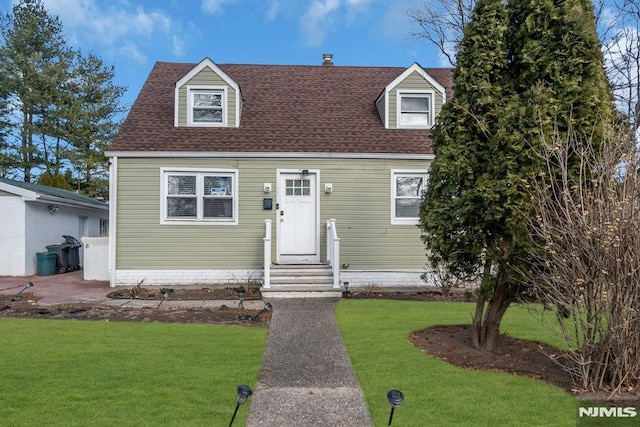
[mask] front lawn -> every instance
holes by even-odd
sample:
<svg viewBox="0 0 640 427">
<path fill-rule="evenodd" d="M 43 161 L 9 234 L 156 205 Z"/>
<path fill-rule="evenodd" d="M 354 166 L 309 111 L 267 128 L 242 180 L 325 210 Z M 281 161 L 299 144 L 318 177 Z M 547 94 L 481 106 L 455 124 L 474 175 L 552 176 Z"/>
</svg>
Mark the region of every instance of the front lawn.
<svg viewBox="0 0 640 427">
<path fill-rule="evenodd" d="M 2 318 L 0 322 L 0 404 L 2 410 L 0 424 L 15 426 L 89 426 L 227 425 L 235 407 L 236 387 L 243 383 L 253 388 L 257 382 L 268 329 L 193 324 L 141 323 L 21 319 Z M 234 425 L 244 425 L 248 408 L 247 404 L 239 411 Z"/>
<path fill-rule="evenodd" d="M 559 389 L 537 380 L 501 373 L 464 370 L 430 357 L 411 345 L 408 339 L 410 332 L 439 324 L 462 324 L 471 322 L 475 304 L 467 303 L 391 301 L 387 300 L 341 300 L 336 309 L 336 318 L 376 426 L 387 426 L 390 408 L 385 396 L 389 389 L 399 389 L 404 393 L 405 401 L 395 411 L 392 425 L 403 426 L 576 426 L 577 400 Z M 515 337 L 538 340 L 559 346 L 559 338 L 528 311 L 517 306 L 507 310 L 502 329 Z"/>
</svg>

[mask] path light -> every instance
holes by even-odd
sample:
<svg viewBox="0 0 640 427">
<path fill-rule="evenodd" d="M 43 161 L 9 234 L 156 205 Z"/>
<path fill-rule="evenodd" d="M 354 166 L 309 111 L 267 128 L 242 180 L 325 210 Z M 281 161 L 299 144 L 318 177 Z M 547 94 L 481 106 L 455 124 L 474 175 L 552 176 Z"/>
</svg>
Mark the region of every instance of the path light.
<svg viewBox="0 0 640 427">
<path fill-rule="evenodd" d="M 345 290 L 342 294 L 343 298 L 349 298 L 351 297 L 351 293 L 349 290 L 349 282 L 345 281 L 344 283 L 343 281 L 343 285 L 345 289 Z"/>
<path fill-rule="evenodd" d="M 237 403 L 233 415 L 229 424 L 229 427 L 231 427 L 235 418 L 240 405 L 245 403 L 248 397 L 252 395 L 252 391 L 249 386 L 245 385 L 240 385 L 237 389 L 237 394 L 236 401 Z"/>
<path fill-rule="evenodd" d="M 239 305 L 240 308 L 244 308 L 243 305 L 243 300 L 245 296 L 245 288 L 243 287 L 235 287 L 237 288 L 233 288 L 237 295 L 237 298 L 240 300 Z"/>
<path fill-rule="evenodd" d="M 391 410 L 388 425 L 391 426 L 394 410 L 394 409 L 404 401 L 404 397 L 402 392 L 398 390 L 392 389 L 387 394 L 387 398 L 391 406 Z"/>
<path fill-rule="evenodd" d="M 159 309 L 163 302 L 165 302 L 171 293 L 173 293 L 173 289 L 163 288 L 161 288 L 160 291 L 163 297 L 163 298 L 160 302 L 156 308 L 157 309 Z"/>
<path fill-rule="evenodd" d="M 272 310 L 271 309 L 272 307 L 271 303 L 267 302 L 266 302 L 263 309 L 257 314 L 252 318 L 252 321 L 256 321 L 259 317 L 262 314 L 266 311 Z"/>
<path fill-rule="evenodd" d="M 22 290 L 15 295 L 17 296 L 21 294 L 27 289 L 34 286 L 35 285 L 31 282 L 28 282 Z"/>
</svg>

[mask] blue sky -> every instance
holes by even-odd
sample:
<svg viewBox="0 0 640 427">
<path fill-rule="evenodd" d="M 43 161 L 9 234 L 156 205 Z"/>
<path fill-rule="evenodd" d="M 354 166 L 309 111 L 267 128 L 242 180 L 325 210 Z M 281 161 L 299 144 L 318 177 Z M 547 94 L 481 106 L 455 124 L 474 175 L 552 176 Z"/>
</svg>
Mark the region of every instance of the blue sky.
<svg viewBox="0 0 640 427">
<path fill-rule="evenodd" d="M 69 45 L 87 52 L 92 51 L 117 69 L 115 83 L 129 87 L 123 101 L 128 104 L 133 102 L 155 61 L 198 62 L 206 56 L 220 64 L 235 63 L 320 65 L 323 53 L 333 53 L 335 65 L 409 66 L 416 61 L 426 67 L 444 66 L 436 51 L 423 40 L 415 40 L 409 33 L 417 28 L 406 15 L 407 10 L 423 4 L 424 0 L 64 0 L 42 0 L 45 7 L 62 22 Z M 16 0 L 0 0 L 0 12 L 8 13 Z"/>
</svg>

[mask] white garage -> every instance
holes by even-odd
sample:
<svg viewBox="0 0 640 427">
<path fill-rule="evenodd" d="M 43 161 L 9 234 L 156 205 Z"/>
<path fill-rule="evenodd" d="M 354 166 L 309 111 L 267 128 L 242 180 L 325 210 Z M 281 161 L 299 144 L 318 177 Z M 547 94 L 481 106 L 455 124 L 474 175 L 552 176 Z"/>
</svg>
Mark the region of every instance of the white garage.
<svg viewBox="0 0 640 427">
<path fill-rule="evenodd" d="M 46 252 L 46 245 L 64 243 L 63 235 L 70 235 L 76 238 L 107 236 L 109 204 L 73 192 L 52 187 L 0 178 L 0 276 L 19 276 L 36 274 L 37 268 L 36 252 Z M 80 264 L 83 265 L 83 255 L 80 249 Z"/>
</svg>

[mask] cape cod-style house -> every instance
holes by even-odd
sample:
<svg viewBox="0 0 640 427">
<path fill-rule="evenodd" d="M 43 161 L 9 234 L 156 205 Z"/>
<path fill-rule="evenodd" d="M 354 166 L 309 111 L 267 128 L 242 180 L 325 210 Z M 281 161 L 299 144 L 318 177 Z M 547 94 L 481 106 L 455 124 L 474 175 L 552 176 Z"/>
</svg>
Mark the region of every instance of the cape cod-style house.
<svg viewBox="0 0 640 427">
<path fill-rule="evenodd" d="M 352 286 L 379 285 L 420 285 L 426 259 L 417 224 L 418 209 L 433 157 L 430 131 L 442 106 L 452 95 L 452 69 L 423 67 L 416 63 L 407 68 L 334 66 L 330 55 L 325 55 L 321 66 L 218 64 L 207 58 L 198 63 L 156 63 L 107 155 L 110 159 L 110 273 L 112 285 L 131 285 L 144 281 L 144 285 L 235 283 L 251 279 L 263 282 L 263 292 L 308 291 L 339 291 L 346 281 Z"/>
</svg>

